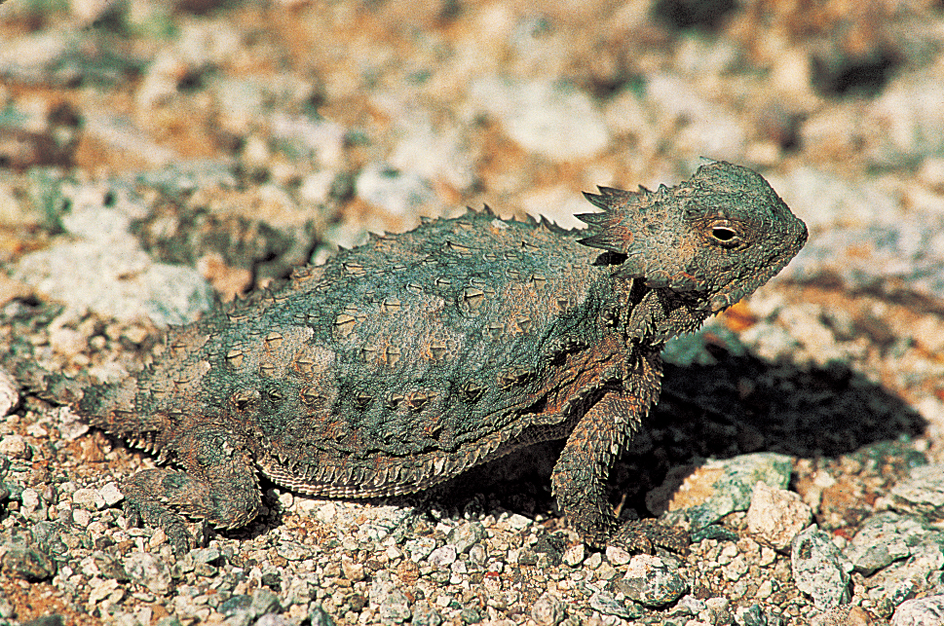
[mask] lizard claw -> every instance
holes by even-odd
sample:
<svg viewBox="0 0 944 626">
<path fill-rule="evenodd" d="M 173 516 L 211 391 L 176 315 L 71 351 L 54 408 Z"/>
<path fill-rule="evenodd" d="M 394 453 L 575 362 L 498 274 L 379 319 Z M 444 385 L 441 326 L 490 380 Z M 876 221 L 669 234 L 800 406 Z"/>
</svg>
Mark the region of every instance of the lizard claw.
<svg viewBox="0 0 944 626">
<path fill-rule="evenodd" d="M 657 546 L 677 553 L 684 553 L 688 551 L 688 546 L 691 542 L 688 533 L 673 526 L 668 525 L 660 520 L 648 518 L 628 521 L 612 536 L 609 543 L 623 548 L 633 552 L 652 554 Z"/>
<path fill-rule="evenodd" d="M 184 520 L 178 515 L 158 505 L 146 505 L 127 498 L 124 507 L 124 512 L 130 524 L 136 526 L 143 524 L 163 530 L 176 556 L 182 556 L 197 545 L 191 533 L 187 529 Z"/>
</svg>

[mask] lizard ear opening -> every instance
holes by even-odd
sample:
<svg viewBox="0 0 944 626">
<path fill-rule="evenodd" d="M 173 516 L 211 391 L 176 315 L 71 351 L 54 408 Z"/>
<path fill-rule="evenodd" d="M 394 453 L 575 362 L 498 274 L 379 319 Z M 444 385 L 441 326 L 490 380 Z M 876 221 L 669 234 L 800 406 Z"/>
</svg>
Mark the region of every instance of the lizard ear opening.
<svg viewBox="0 0 944 626">
<path fill-rule="evenodd" d="M 622 253 L 613 252 L 609 250 L 604 250 L 594 261 L 591 265 L 598 266 L 608 266 L 623 265 L 627 259 L 627 255 Z"/>
</svg>

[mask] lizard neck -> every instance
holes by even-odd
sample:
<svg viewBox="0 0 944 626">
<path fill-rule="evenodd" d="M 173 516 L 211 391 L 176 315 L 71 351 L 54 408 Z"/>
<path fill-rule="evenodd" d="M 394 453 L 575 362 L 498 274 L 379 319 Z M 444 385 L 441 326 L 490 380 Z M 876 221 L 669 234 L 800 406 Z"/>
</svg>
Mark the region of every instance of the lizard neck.
<svg viewBox="0 0 944 626">
<path fill-rule="evenodd" d="M 685 297 L 669 289 L 664 288 L 654 289 L 644 286 L 641 280 L 636 280 L 632 289 L 634 297 L 629 300 L 635 303 L 623 314 L 623 329 L 628 339 L 637 341 L 654 347 L 659 346 L 672 337 L 697 330 L 710 313 L 700 300 Z"/>
</svg>

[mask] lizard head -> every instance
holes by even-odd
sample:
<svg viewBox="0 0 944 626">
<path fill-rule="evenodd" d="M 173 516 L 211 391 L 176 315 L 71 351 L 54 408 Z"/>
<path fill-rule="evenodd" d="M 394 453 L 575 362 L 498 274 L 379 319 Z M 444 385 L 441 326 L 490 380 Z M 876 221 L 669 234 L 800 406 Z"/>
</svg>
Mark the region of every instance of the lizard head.
<svg viewBox="0 0 944 626">
<path fill-rule="evenodd" d="M 663 185 L 654 192 L 641 187 L 637 193 L 601 187 L 598 195 L 585 194 L 588 200 L 604 212 L 578 215 L 579 219 L 589 224 L 588 235 L 581 243 L 617 254 L 617 275 L 643 280 L 646 286 L 655 289 L 664 288 L 693 297 L 714 313 L 732 305 L 755 290 L 780 271 L 801 249 L 807 238 L 807 229 L 762 177 L 750 169 L 724 162 L 714 162 L 700 167 L 691 179 L 671 189 Z"/>
</svg>

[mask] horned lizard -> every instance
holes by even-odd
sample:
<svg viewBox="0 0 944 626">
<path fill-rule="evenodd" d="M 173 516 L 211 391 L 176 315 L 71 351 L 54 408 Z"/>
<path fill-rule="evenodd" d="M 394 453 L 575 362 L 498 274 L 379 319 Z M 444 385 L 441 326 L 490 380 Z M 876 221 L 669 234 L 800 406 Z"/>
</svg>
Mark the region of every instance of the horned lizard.
<svg viewBox="0 0 944 626">
<path fill-rule="evenodd" d="M 603 488 L 610 468 L 660 394 L 660 351 L 668 338 L 697 329 L 706 318 L 739 301 L 781 270 L 806 242 L 807 230 L 759 174 L 740 166 L 713 161 L 677 187 L 629 192 L 605 187 L 585 197 L 602 212 L 577 215 L 589 228 L 570 232 L 545 221 L 503 221 L 489 211 L 427 222 L 403 235 L 372 236 L 367 244 L 341 252 L 324 265 L 299 269 L 280 290 L 263 292 L 168 333 L 165 352 L 153 365 L 115 384 L 84 388 L 75 408 L 89 423 L 158 455 L 164 466 L 139 472 L 122 485 L 128 513 L 164 530 L 176 549 L 185 550 L 194 543 L 183 517 L 202 518 L 220 528 L 241 527 L 255 518 L 262 507 L 258 475 L 299 493 L 350 499 L 389 496 L 421 491 L 475 466 L 542 440 L 567 439 L 550 478 L 560 511 L 591 546 L 604 545 L 619 529 Z"/>
</svg>

